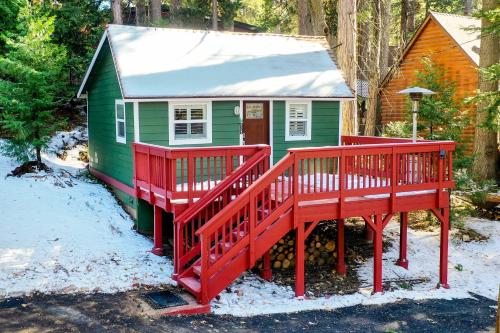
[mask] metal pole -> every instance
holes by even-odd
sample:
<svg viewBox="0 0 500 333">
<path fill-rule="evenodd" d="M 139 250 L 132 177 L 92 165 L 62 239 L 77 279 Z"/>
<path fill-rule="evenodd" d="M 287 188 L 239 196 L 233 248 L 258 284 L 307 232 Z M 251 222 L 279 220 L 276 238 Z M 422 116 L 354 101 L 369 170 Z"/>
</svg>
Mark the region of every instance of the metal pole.
<svg viewBox="0 0 500 333">
<path fill-rule="evenodd" d="M 412 109 L 413 117 L 413 143 L 417 142 L 416 141 L 417 135 L 417 122 L 418 104 L 418 100 L 413 100 L 413 111 Z"/>
</svg>

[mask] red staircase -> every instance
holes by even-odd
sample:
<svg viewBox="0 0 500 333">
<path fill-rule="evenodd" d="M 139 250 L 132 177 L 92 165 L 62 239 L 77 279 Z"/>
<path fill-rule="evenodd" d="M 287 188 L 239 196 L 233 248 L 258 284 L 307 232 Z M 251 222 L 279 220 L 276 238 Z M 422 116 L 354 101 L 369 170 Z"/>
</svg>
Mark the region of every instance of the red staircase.
<svg viewBox="0 0 500 333">
<path fill-rule="evenodd" d="M 255 154 L 246 161 L 210 191 L 210 195 L 206 195 L 199 200 L 175 218 L 174 225 L 174 278 L 185 271 L 187 265 L 200 256 L 201 247 L 200 238 L 197 232 L 200 228 L 210 221 L 212 217 L 233 201 L 262 175 L 269 169 L 270 148 L 266 147 Z"/>
<path fill-rule="evenodd" d="M 291 208 L 294 204 L 293 196 L 294 190 L 291 182 L 283 181 L 294 174 L 293 154 L 289 154 L 281 161 L 214 216 L 199 229 L 194 234 L 199 237 L 200 249 L 197 256 L 193 258 L 193 263 L 183 272 L 178 276 L 178 283 L 197 297 L 198 301 L 204 305 L 217 295 L 244 271 L 253 267 L 257 259 L 263 256 L 269 249 L 275 243 L 294 227 Z M 277 196 L 278 191 L 281 195 Z"/>
<path fill-rule="evenodd" d="M 189 207 L 177 215 L 174 222 L 174 234 L 175 244 L 174 255 L 175 277 L 179 285 L 194 295 L 200 304 L 207 304 L 243 272 L 253 267 L 258 259 L 263 257 L 265 267 L 268 250 L 287 233 L 294 230 L 296 234 L 296 296 L 304 295 L 304 241 L 320 220 L 337 220 L 338 273 L 345 272 L 343 233 L 344 218 L 359 216 L 363 218 L 368 229 L 373 230 L 374 256 L 374 292 L 382 292 L 382 248 L 383 230 L 395 213 L 401 213 L 401 246 L 398 264 L 407 267 L 406 242 L 408 211 L 431 209 L 441 223 L 440 267 L 439 286 L 447 287 L 447 259 L 449 212 L 449 190 L 455 186 L 452 177 L 452 156 L 455 146 L 453 142 L 419 141 L 413 144 L 412 140 L 365 137 L 343 137 L 343 146 L 295 149 L 290 149 L 286 156 L 269 170 L 269 147 L 257 149 L 251 155 L 247 150 L 245 159 L 235 168 L 229 168 L 221 182 L 203 193 L 197 201 L 192 200 Z M 211 152 L 224 150 L 226 147 L 212 147 Z M 141 191 L 147 186 L 147 181 L 143 181 Z M 195 188 L 196 184 L 191 181 L 189 188 Z"/>
</svg>

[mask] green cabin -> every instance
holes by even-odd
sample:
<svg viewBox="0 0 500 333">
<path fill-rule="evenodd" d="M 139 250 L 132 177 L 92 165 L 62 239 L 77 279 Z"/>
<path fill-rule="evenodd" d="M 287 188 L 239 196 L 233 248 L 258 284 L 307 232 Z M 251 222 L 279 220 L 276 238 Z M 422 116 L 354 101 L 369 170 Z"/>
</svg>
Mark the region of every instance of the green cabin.
<svg viewBox="0 0 500 333">
<path fill-rule="evenodd" d="M 169 147 L 235 146 L 241 145 L 266 144 L 271 145 L 271 163 L 276 163 L 284 156 L 289 148 L 339 145 L 341 129 L 341 101 L 353 99 L 353 94 L 335 63 L 326 40 L 322 37 L 257 34 L 127 26 L 109 24 L 104 33 L 78 92 L 78 97 L 87 99 L 90 170 L 97 177 L 109 184 L 131 214 L 136 218 L 138 230 L 144 233 L 152 232 L 152 207 L 146 202 L 136 198 L 134 186 L 134 161 L 132 146 L 133 142 Z"/>
</svg>

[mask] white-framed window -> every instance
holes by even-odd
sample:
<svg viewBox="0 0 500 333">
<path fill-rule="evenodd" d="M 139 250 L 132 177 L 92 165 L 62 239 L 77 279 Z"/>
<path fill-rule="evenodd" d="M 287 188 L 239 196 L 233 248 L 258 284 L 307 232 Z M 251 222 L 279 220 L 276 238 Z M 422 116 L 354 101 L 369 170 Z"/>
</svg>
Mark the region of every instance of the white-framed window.
<svg viewBox="0 0 500 333">
<path fill-rule="evenodd" d="M 169 141 L 170 145 L 197 144 L 212 143 L 212 121 L 211 102 L 169 102 Z"/>
<path fill-rule="evenodd" d="M 311 101 L 286 101 L 285 132 L 285 141 L 290 141 L 311 140 L 311 126 L 312 120 Z"/>
<path fill-rule="evenodd" d="M 123 100 L 115 100 L 115 114 L 116 136 L 116 142 L 122 143 L 126 143 L 126 117 L 125 104 Z"/>
</svg>

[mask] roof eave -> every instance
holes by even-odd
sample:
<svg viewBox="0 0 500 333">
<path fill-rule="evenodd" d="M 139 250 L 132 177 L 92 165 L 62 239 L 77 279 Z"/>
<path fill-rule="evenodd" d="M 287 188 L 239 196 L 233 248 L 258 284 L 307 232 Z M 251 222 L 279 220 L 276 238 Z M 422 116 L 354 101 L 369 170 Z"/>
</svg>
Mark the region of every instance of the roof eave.
<svg viewBox="0 0 500 333">
<path fill-rule="evenodd" d="M 86 94 L 83 94 L 83 89 L 84 89 L 91 72 L 99 54 L 102 47 L 107 37 L 107 30 L 105 30 L 101 38 L 97 48 L 94 54 L 91 62 L 86 72 L 83 80 L 80 86 L 77 94 L 77 98 L 86 98 Z"/>
</svg>

